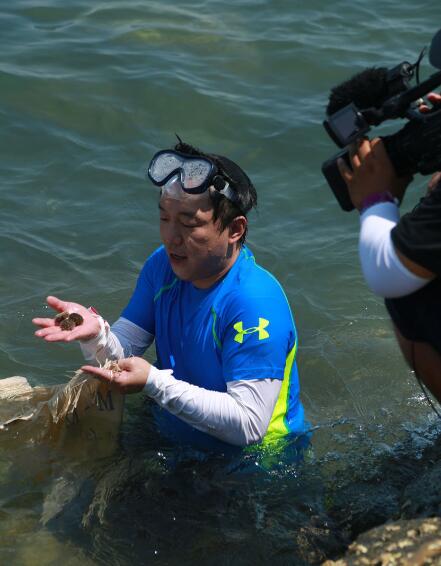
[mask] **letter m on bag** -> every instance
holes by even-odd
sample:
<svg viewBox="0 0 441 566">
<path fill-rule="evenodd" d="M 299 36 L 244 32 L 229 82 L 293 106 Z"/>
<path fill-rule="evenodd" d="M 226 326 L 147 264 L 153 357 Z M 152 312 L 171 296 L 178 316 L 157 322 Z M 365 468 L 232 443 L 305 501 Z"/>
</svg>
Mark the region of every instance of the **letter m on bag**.
<svg viewBox="0 0 441 566">
<path fill-rule="evenodd" d="M 105 400 L 99 391 L 97 391 L 96 398 L 96 404 L 99 410 L 102 411 L 113 411 L 114 407 L 112 399 L 111 391 L 109 390 L 107 393 Z"/>
</svg>

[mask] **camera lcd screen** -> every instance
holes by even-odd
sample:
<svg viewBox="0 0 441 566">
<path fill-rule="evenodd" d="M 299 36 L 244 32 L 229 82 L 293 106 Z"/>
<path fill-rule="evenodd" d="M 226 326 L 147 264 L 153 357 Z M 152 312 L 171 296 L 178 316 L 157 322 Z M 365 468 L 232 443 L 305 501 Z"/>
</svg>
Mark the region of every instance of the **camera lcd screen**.
<svg viewBox="0 0 441 566">
<path fill-rule="evenodd" d="M 352 103 L 332 115 L 328 119 L 328 123 L 334 134 L 338 139 L 342 148 L 352 142 L 359 135 L 363 133 L 360 128 L 360 121 L 359 114 L 356 108 Z"/>
</svg>

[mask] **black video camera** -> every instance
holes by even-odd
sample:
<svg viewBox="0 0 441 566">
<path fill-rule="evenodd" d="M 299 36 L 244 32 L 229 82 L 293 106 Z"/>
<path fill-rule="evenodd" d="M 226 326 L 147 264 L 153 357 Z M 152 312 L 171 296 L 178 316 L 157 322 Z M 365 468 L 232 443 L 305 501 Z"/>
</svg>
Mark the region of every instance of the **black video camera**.
<svg viewBox="0 0 441 566">
<path fill-rule="evenodd" d="M 366 135 L 370 128 L 390 119 L 407 118 L 408 122 L 402 129 L 391 135 L 381 137 L 388 155 L 398 176 L 420 173 L 426 175 L 441 169 L 441 107 L 436 107 L 427 113 L 418 112 L 417 103 L 424 96 L 441 85 L 441 71 L 432 75 L 425 81 L 419 83 L 419 66 L 425 50 L 424 50 L 415 64 L 404 62 L 390 70 L 383 68 L 368 69 L 356 75 L 348 81 L 332 89 L 327 110 L 328 119 L 324 121 L 324 126 L 333 141 L 343 150 L 322 164 L 322 171 L 342 209 L 348 211 L 353 209 L 345 181 L 341 176 L 336 161 L 342 157 L 349 166 L 350 162 L 347 146 L 358 139 Z M 441 70 L 441 30 L 432 39 L 429 55 L 431 65 Z M 416 73 L 417 85 L 411 88 L 410 81 Z"/>
</svg>

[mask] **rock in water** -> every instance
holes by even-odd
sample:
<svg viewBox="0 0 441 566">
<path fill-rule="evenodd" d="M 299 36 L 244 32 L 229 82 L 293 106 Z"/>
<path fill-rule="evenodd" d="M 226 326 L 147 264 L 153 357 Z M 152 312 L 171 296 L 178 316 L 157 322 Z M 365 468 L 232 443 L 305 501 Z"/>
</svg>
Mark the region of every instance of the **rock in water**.
<svg viewBox="0 0 441 566">
<path fill-rule="evenodd" d="M 350 545 L 347 553 L 342 559 L 334 561 L 328 560 L 322 566 L 418 566 L 441 565 L 441 519 L 437 517 L 427 519 L 401 520 L 372 529 L 361 535 Z"/>
</svg>

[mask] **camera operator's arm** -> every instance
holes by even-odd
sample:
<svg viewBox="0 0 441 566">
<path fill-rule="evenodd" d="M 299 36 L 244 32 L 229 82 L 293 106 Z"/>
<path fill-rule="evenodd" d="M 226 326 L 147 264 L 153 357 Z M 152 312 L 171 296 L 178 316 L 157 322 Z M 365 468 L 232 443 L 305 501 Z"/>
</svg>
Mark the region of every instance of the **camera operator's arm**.
<svg viewBox="0 0 441 566">
<path fill-rule="evenodd" d="M 409 259 L 393 245 L 390 233 L 400 219 L 396 199 L 401 199 L 411 178 L 398 178 L 386 153 L 383 143 L 378 138 L 371 141 L 365 139 L 350 149 L 352 170 L 340 159 L 339 164 L 340 173 L 345 180 L 354 206 L 360 211 L 361 228 L 360 232 L 359 251 L 362 268 L 366 282 L 373 292 L 384 297 L 400 297 L 412 293 L 426 285 L 433 276 L 432 272 Z"/>
</svg>

